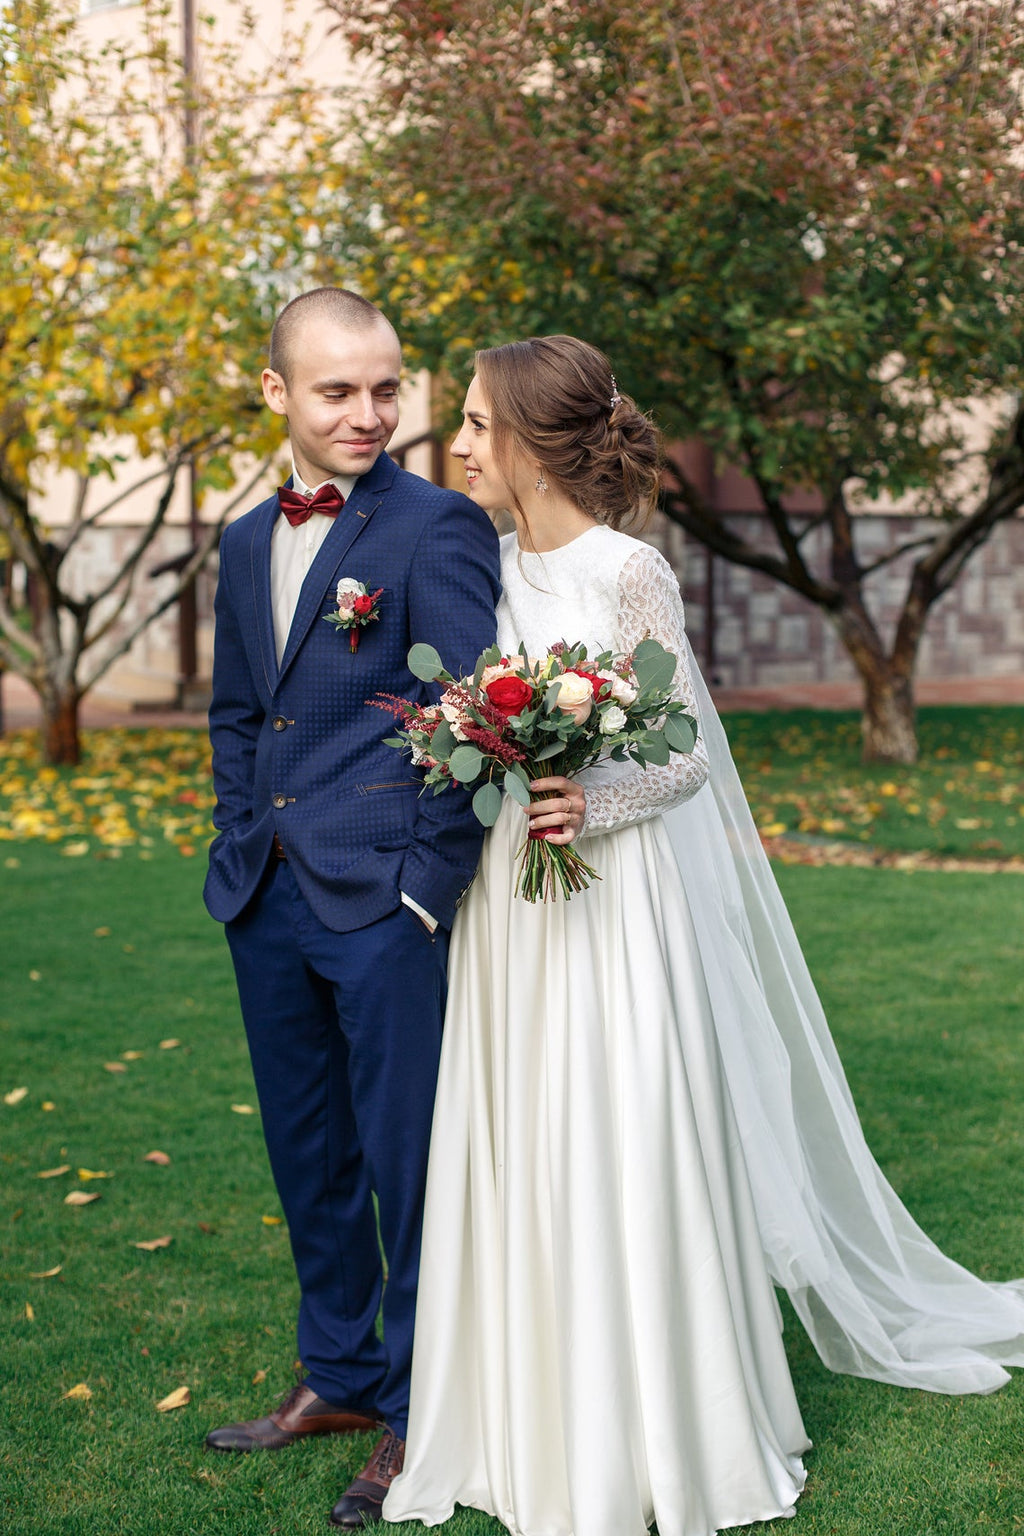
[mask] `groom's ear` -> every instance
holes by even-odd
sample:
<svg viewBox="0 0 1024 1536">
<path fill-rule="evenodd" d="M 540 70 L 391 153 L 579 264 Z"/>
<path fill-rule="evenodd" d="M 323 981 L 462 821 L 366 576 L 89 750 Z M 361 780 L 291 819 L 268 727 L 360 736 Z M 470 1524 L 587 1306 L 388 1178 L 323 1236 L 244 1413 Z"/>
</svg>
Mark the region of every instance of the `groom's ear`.
<svg viewBox="0 0 1024 1536">
<path fill-rule="evenodd" d="M 275 413 L 283 416 L 287 416 L 287 386 L 283 377 L 273 369 L 265 368 L 262 373 L 261 382 L 264 399 L 269 408 Z"/>
</svg>

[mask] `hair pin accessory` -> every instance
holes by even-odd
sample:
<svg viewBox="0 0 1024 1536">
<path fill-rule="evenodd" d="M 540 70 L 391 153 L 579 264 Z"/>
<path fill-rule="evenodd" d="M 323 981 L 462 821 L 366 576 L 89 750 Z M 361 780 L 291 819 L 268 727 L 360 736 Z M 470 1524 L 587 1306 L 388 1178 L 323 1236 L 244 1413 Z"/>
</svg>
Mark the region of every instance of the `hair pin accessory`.
<svg viewBox="0 0 1024 1536">
<path fill-rule="evenodd" d="M 621 397 L 614 374 L 611 375 L 612 391 L 609 401 L 610 406 L 613 408 L 621 402 Z"/>
</svg>

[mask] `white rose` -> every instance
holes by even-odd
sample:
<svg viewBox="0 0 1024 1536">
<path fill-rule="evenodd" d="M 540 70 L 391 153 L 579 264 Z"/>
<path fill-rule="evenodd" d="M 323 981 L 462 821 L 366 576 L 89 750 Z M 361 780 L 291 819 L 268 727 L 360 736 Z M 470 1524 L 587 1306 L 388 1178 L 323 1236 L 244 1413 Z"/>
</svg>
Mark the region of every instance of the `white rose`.
<svg viewBox="0 0 1024 1536">
<path fill-rule="evenodd" d="M 443 697 L 440 706 L 441 713 L 450 726 L 456 739 L 463 741 L 467 739 L 462 728 L 468 717 L 459 705 L 445 702 Z"/>
<path fill-rule="evenodd" d="M 627 707 L 633 703 L 637 696 L 637 690 L 617 673 L 602 670 L 598 675 L 608 684 L 608 695 L 619 704 Z"/>
<path fill-rule="evenodd" d="M 593 687 L 588 679 L 572 673 L 567 673 L 551 681 L 549 692 L 554 691 L 558 708 L 580 724 L 584 723 L 590 715 L 594 702 Z"/>
<path fill-rule="evenodd" d="M 519 674 L 523 668 L 508 663 L 496 664 L 485 667 L 481 675 L 480 687 L 485 689 L 488 684 L 498 678 Z"/>
<path fill-rule="evenodd" d="M 336 592 L 336 600 L 339 610 L 343 613 L 352 613 L 355 599 L 364 593 L 364 584 L 353 578 L 343 578 L 338 581 Z"/>
<path fill-rule="evenodd" d="M 603 734 L 615 734 L 624 728 L 627 722 L 627 717 L 624 711 L 616 705 L 612 705 L 601 712 L 599 731 Z"/>
</svg>

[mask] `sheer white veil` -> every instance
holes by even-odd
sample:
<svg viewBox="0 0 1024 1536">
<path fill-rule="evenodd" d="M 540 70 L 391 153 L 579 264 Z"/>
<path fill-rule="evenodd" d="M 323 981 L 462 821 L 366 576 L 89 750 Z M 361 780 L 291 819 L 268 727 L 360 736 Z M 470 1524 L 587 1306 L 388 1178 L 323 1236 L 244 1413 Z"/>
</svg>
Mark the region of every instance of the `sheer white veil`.
<svg viewBox="0 0 1024 1536">
<path fill-rule="evenodd" d="M 1024 1365 L 1024 1280 L 989 1285 L 944 1255 L 915 1223 L 877 1166 L 867 1145 L 816 990 L 752 819 L 719 717 L 691 653 L 690 663 L 710 766 L 709 785 L 665 817 L 695 925 L 725 1074 L 742 1138 L 764 1250 L 771 1275 L 789 1294 L 823 1361 L 835 1371 L 946 1393 L 991 1392 L 1008 1380 L 1004 1365 Z"/>
</svg>

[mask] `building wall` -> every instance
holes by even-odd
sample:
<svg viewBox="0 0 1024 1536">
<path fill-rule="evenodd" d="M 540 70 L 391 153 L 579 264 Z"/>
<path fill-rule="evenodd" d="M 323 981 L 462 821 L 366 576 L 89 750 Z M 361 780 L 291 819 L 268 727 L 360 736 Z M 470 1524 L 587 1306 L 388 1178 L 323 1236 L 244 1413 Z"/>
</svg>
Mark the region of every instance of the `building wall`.
<svg viewBox="0 0 1024 1536">
<path fill-rule="evenodd" d="M 713 561 L 713 664 L 708 665 L 707 551 L 663 518 L 648 537 L 666 552 L 680 575 L 686 604 L 688 632 L 698 658 L 721 687 L 771 686 L 855 679 L 856 674 L 826 615 L 805 599 L 762 574 L 715 557 Z M 1024 672 L 1024 519 L 999 525 L 989 542 L 973 556 L 953 589 L 933 606 L 919 655 L 919 678 L 1004 676 Z M 934 527 L 928 519 L 862 514 L 856 519 L 860 559 L 869 563 L 894 545 Z M 907 556 L 876 573 L 867 585 L 868 603 L 887 640 L 891 640 L 905 593 L 912 556 Z M 757 540 L 765 521 L 754 514 L 729 519 L 743 537 Z M 807 539 L 808 563 L 821 567 L 825 552 L 825 535 L 820 531 Z"/>
</svg>

